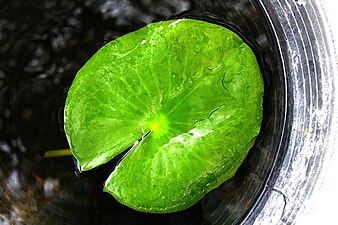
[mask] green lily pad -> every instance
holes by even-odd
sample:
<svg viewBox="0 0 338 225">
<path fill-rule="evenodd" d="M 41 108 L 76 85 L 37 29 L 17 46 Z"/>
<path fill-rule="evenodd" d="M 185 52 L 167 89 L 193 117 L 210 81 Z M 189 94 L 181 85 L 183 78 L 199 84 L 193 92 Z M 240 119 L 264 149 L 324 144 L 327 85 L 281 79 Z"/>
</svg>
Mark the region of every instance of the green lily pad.
<svg viewBox="0 0 338 225">
<path fill-rule="evenodd" d="M 197 202 L 208 192 L 214 189 L 233 176 L 253 144 L 260 130 L 262 112 L 263 80 L 254 53 L 235 33 L 221 26 L 202 21 L 190 19 L 183 19 L 154 23 L 110 42 L 97 52 L 79 71 L 68 93 L 65 110 L 65 129 L 72 152 L 80 164 L 81 170 L 86 171 L 105 163 L 132 146 L 104 184 L 104 190 L 112 195 L 120 202 L 134 209 L 145 212 L 160 213 L 172 212 L 185 209 Z"/>
</svg>

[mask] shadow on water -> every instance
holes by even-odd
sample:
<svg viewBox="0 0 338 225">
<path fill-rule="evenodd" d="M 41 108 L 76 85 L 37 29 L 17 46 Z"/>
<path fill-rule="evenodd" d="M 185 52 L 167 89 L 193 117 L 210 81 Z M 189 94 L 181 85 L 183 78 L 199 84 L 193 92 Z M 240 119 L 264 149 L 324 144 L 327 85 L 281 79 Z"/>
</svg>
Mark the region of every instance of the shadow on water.
<svg viewBox="0 0 338 225">
<path fill-rule="evenodd" d="M 229 0 L 210 1 L 170 0 L 160 1 L 150 0 L 134 1 L 130 0 L 120 1 L 104 0 L 68 1 L 64 0 L 54 1 L 18 1 L 0 1 L 0 179 L 0 224 L 109 224 L 120 225 L 155 224 L 159 225 L 174 224 L 196 225 L 209 224 L 238 224 L 245 218 L 261 192 L 276 156 L 276 145 L 283 121 L 277 120 L 279 110 L 283 108 L 283 85 L 277 86 L 283 82 L 274 74 L 280 74 L 280 66 L 278 62 L 278 54 L 269 25 L 257 1 L 245 0 L 241 1 Z M 243 36 L 252 45 L 259 56 L 260 63 L 264 73 L 266 94 L 264 102 L 264 118 L 262 133 L 247 159 L 234 178 L 226 182 L 219 188 L 213 191 L 193 207 L 181 212 L 162 215 L 147 214 L 134 211 L 120 204 L 109 195 L 102 192 L 103 183 L 111 169 L 107 166 L 95 175 L 75 176 L 72 157 L 42 158 L 46 150 L 68 148 L 62 124 L 63 107 L 67 90 L 80 67 L 106 42 L 142 27 L 148 23 L 182 16 L 206 20 L 229 26 Z M 276 136 L 268 137 L 269 132 Z"/>
</svg>

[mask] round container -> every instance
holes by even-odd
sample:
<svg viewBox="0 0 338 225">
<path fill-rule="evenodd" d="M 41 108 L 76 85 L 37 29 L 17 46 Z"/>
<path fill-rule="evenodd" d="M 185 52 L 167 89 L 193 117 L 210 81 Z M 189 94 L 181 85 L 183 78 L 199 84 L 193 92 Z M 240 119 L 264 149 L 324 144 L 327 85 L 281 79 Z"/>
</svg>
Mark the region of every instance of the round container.
<svg viewBox="0 0 338 225">
<path fill-rule="evenodd" d="M 44 1 L 40 0 L 26 2 L 20 1 L 0 2 L 0 224 L 119 224 L 123 225 L 164 224 L 204 225 L 223 224 L 288 224 L 303 221 L 309 203 L 315 202 L 315 198 L 328 178 L 327 172 L 336 154 L 334 150 L 338 134 L 337 127 L 337 64 L 331 32 L 321 3 L 301 0 L 241 0 L 165 0 L 161 1 L 149 0 L 136 1 L 92 0 L 79 1 L 53 0 Z M 63 129 L 63 109 L 67 91 L 77 71 L 105 43 L 117 37 L 140 28 L 151 22 L 182 17 L 195 18 L 224 25 L 235 31 L 250 44 L 257 56 L 264 78 L 265 87 L 264 104 L 264 115 L 261 132 L 254 146 L 235 176 L 207 195 L 193 207 L 177 213 L 157 215 L 137 212 L 120 204 L 108 194 L 102 192 L 103 183 L 111 169 L 109 165 L 93 173 L 75 176 L 73 159 L 69 156 L 45 158 L 44 153 L 49 150 L 69 148 Z"/>
</svg>

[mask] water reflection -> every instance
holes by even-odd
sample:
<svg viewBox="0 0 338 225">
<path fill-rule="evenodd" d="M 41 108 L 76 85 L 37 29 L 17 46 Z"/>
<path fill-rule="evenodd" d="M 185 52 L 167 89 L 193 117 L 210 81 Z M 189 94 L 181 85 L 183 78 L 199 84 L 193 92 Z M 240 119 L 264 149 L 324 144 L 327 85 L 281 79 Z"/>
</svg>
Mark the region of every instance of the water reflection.
<svg viewBox="0 0 338 225">
<path fill-rule="evenodd" d="M 260 139 L 258 146 L 235 178 L 207 196 L 203 201 L 183 212 L 164 215 L 152 215 L 140 213 L 129 209 L 116 202 L 110 195 L 102 192 L 103 181 L 107 178 L 107 171 L 97 175 L 76 177 L 74 173 L 74 165 L 71 157 L 43 158 L 44 154 L 47 150 L 64 149 L 68 146 L 63 130 L 62 115 L 65 98 L 65 91 L 70 85 L 77 71 L 96 50 L 106 42 L 143 26 L 153 21 L 163 20 L 182 13 L 189 16 L 198 18 L 204 15 L 218 18 L 220 23 L 230 24 L 234 29 L 243 33 L 262 57 L 262 65 L 265 65 L 267 74 L 278 74 L 273 55 L 275 54 L 271 35 L 256 1 L 246 0 L 241 1 L 229 0 L 210 1 L 176 0 L 166 0 L 162 1 L 150 0 L 135 1 L 131 0 L 118 1 L 108 0 L 47 0 L 26 1 L 18 0 L 7 2 L 0 2 L 0 176 L 0 224 L 138 224 L 234 224 L 240 222 L 257 197 L 274 157 L 273 140 Z M 265 112 L 266 125 L 263 130 L 277 129 L 276 121 L 268 119 L 270 112 Z M 283 94 L 271 93 L 271 100 L 267 99 L 273 108 L 276 104 L 272 98 Z M 268 78 L 266 82 L 272 83 Z"/>
<path fill-rule="evenodd" d="M 64 102 L 64 89 L 68 87 L 77 71 L 96 50 L 98 45 L 106 40 L 110 40 L 140 27 L 154 20 L 162 20 L 170 15 L 178 13 L 190 6 L 188 1 L 170 1 L 162 3 L 156 3 L 149 1 L 136 2 L 125 1 L 89 1 L 32 1 L 28 2 L 14 1 L 7 4 L 0 2 L 0 88 L 1 104 L 0 127 L 1 131 L 0 160 L 1 169 L 0 214 L 0 224 L 60 224 L 60 220 L 67 224 L 77 224 L 81 221 L 85 224 L 101 224 L 108 223 L 110 215 L 117 217 L 113 212 L 119 212 L 119 217 L 125 215 L 132 215 L 109 196 L 103 195 L 102 188 L 103 181 L 91 178 L 78 178 L 74 176 L 74 165 L 70 157 L 44 159 L 43 155 L 46 150 L 64 148 L 68 147 L 62 128 L 62 118 L 61 114 Z M 137 212 L 133 217 L 140 217 Z M 140 224 L 145 221 L 141 219 Z"/>
</svg>

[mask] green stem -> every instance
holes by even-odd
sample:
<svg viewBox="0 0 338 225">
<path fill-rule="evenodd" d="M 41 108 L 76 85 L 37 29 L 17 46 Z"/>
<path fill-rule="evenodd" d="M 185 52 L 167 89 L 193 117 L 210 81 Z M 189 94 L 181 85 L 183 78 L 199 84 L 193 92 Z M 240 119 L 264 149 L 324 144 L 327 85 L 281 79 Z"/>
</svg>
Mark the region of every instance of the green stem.
<svg viewBox="0 0 338 225">
<path fill-rule="evenodd" d="M 49 150 L 44 153 L 44 158 L 59 157 L 69 156 L 73 154 L 71 153 L 70 149 L 61 149 L 59 150 Z"/>
</svg>

